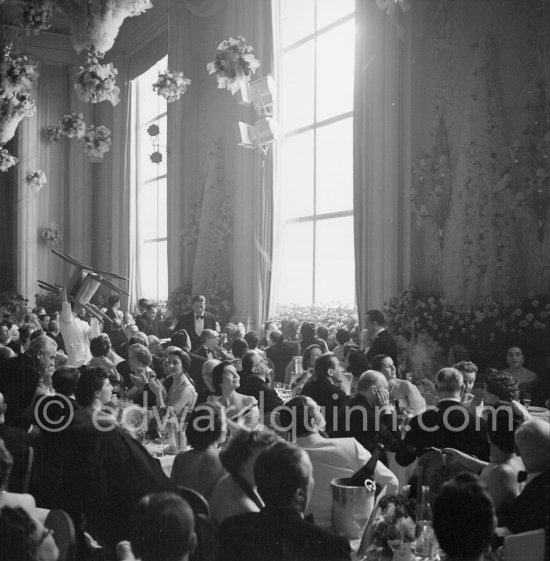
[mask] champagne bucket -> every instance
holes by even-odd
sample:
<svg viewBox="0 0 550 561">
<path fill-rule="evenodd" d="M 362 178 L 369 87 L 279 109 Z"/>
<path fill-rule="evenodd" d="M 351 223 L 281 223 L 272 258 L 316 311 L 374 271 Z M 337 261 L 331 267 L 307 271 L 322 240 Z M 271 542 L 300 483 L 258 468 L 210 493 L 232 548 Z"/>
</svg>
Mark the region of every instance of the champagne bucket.
<svg viewBox="0 0 550 561">
<path fill-rule="evenodd" d="M 375 499 L 375 489 L 365 486 L 347 486 L 349 478 L 335 478 L 329 483 L 332 500 L 332 526 L 334 531 L 339 534 L 344 533 L 349 540 L 361 538 L 374 507 Z"/>
</svg>

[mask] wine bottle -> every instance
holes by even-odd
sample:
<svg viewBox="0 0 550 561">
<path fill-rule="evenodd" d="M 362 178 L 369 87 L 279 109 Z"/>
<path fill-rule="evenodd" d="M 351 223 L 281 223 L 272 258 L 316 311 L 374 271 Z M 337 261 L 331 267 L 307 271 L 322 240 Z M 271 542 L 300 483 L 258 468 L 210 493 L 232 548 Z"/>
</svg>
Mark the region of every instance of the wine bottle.
<svg viewBox="0 0 550 561">
<path fill-rule="evenodd" d="M 376 465 L 385 447 L 379 443 L 373 452 L 371 457 L 363 467 L 362 467 L 351 476 L 347 484 L 349 486 L 357 486 L 362 487 L 367 479 L 373 479 L 375 471 Z"/>
<path fill-rule="evenodd" d="M 432 523 L 432 512 L 429 500 L 430 490 L 428 486 L 422 486 L 421 502 L 418 506 L 416 517 L 416 526 L 415 530 L 416 536 L 416 548 L 415 553 L 418 559 L 423 560 L 429 560 L 433 559 L 435 544 L 435 535 Z"/>
</svg>

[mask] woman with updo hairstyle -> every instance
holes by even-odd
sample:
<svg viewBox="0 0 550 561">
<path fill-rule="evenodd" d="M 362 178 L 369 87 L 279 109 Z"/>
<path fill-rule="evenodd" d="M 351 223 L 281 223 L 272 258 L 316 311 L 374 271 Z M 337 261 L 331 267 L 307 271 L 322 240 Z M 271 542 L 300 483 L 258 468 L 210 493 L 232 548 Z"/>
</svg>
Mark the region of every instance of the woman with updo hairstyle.
<svg viewBox="0 0 550 561">
<path fill-rule="evenodd" d="M 388 390 L 390 394 L 390 400 L 393 401 L 397 400 L 401 409 L 409 414 L 416 415 L 426 408 L 426 402 L 417 387 L 407 380 L 398 379 L 396 373 L 396 368 L 391 357 L 388 355 L 381 354 L 375 356 L 371 362 L 371 368 L 376 371 L 381 372 L 386 378 L 388 382 Z"/>
<path fill-rule="evenodd" d="M 524 397 L 524 394 L 531 393 L 531 388 L 533 383 L 537 377 L 536 373 L 524 367 L 525 358 L 521 347 L 517 346 L 510 346 L 506 352 L 506 367 L 503 371 L 509 374 L 519 382 L 520 397 Z"/>
<path fill-rule="evenodd" d="M 227 427 L 223 408 L 216 404 L 202 404 L 193 411 L 189 418 L 186 429 L 187 442 L 191 446 L 191 450 L 180 452 L 175 458 L 171 474 L 171 479 L 175 484 L 193 488 L 208 500 L 218 480 L 224 475 L 225 471 L 219 458 L 218 446 L 224 442 L 227 434 Z"/>
<path fill-rule="evenodd" d="M 260 414 L 257 405 L 257 401 L 254 397 L 241 394 L 236 391 L 240 384 L 240 377 L 234 365 L 227 361 L 223 361 L 212 369 L 212 385 L 216 396 L 208 397 L 208 402 L 212 403 L 216 403 L 225 408 L 228 427 L 232 433 L 236 432 L 240 427 L 245 426 L 249 428 L 256 426 L 259 422 Z"/>
<path fill-rule="evenodd" d="M 240 430 L 232 436 L 220 453 L 220 459 L 223 466 L 228 473 L 219 480 L 212 493 L 210 503 L 212 518 L 217 524 L 221 524 L 228 517 L 247 512 L 259 512 L 265 505 L 257 492 L 254 476 L 254 464 L 260 452 L 269 446 L 279 441 L 274 432 L 261 425 L 251 430 Z"/>
<path fill-rule="evenodd" d="M 156 401 L 159 408 L 172 407 L 179 417 L 186 417 L 193 409 L 197 399 L 197 393 L 192 382 L 188 376 L 188 372 L 191 364 L 191 359 L 188 353 L 178 347 L 170 346 L 165 350 L 164 359 L 164 368 L 168 376 L 171 380 L 171 384 L 167 392 L 162 382 L 154 377 L 149 379 L 149 387 L 156 397 Z"/>
<path fill-rule="evenodd" d="M 116 419 L 113 415 L 102 410 L 104 406 L 111 402 L 113 389 L 109 377 L 109 373 L 104 368 L 96 367 L 94 368 L 87 368 L 80 376 L 76 384 L 75 393 L 76 400 L 80 406 L 79 410 L 75 412 L 72 422 L 72 426 L 86 426 L 97 423 L 103 426 L 112 424 L 117 425 Z"/>
</svg>

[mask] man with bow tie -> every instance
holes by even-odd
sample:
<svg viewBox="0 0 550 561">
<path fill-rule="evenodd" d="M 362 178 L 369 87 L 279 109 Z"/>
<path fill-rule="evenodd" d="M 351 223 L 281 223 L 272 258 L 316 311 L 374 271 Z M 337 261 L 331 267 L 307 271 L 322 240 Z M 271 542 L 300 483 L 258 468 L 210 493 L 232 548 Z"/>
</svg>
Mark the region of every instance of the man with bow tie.
<svg viewBox="0 0 550 561">
<path fill-rule="evenodd" d="M 189 336 L 191 343 L 191 351 L 193 352 L 202 345 L 200 334 L 206 329 L 216 330 L 217 326 L 217 322 L 214 315 L 205 311 L 206 305 L 206 298 L 202 295 L 197 295 L 192 298 L 192 310 L 181 315 L 175 327 L 174 332 L 184 329 Z"/>
</svg>

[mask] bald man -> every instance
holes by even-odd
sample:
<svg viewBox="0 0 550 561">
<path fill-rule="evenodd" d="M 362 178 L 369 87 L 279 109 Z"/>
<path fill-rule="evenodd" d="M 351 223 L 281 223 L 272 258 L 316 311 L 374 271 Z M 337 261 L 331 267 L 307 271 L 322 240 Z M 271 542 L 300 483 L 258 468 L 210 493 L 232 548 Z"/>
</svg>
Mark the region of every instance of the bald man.
<svg viewBox="0 0 550 561">
<path fill-rule="evenodd" d="M 49 337 L 42 335 L 33 340 L 26 352 L 1 364 L 0 369 L 0 390 L 4 395 L 5 399 L 9 406 L 5 414 L 5 423 L 12 426 L 22 426 L 22 414 L 26 407 L 31 403 L 40 380 L 45 377 L 51 377 L 55 368 L 57 345 L 55 341 Z"/>
<path fill-rule="evenodd" d="M 430 406 L 422 413 L 410 420 L 409 429 L 396 454 L 396 461 L 403 466 L 408 465 L 430 448 L 454 448 L 485 461 L 489 461 L 489 445 L 487 437 L 486 421 L 470 413 L 460 404 L 464 386 L 464 379 L 462 373 L 454 368 L 443 368 L 436 374 L 436 390 L 439 397 L 438 405 Z"/>
</svg>

